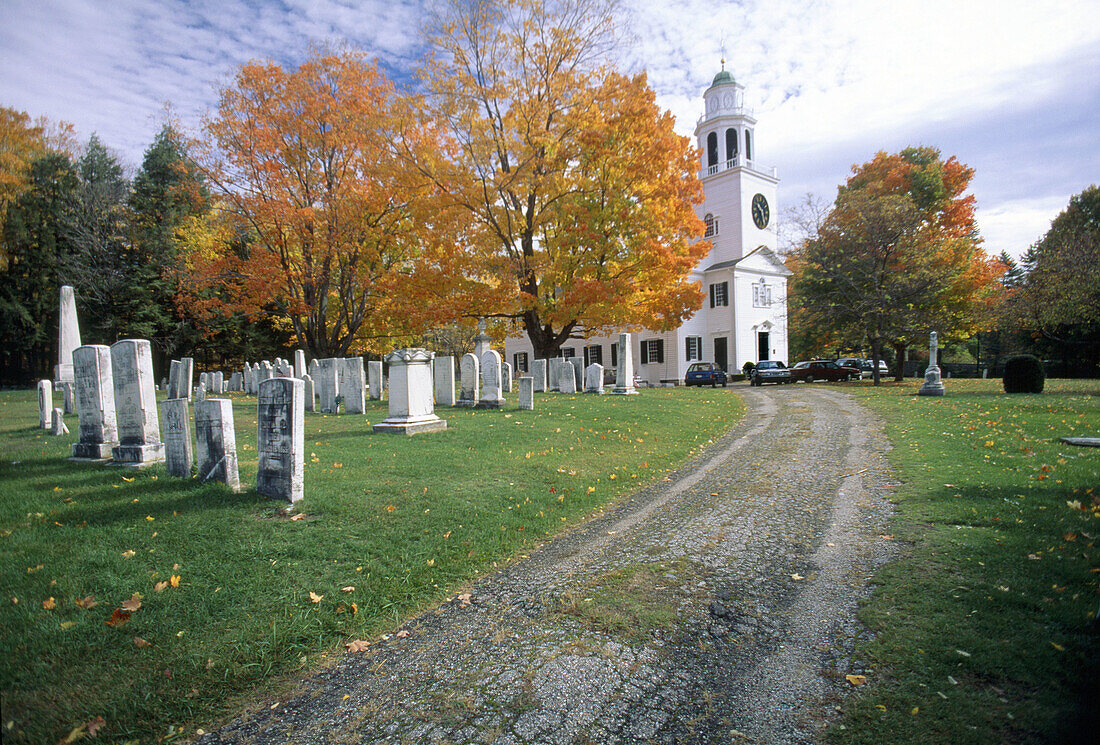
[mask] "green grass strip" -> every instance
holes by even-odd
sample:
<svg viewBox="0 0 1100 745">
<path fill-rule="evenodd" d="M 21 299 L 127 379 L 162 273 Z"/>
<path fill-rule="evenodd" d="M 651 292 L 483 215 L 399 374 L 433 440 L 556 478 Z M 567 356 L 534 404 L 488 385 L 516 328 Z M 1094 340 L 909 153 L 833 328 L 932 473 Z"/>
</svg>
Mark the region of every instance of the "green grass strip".
<svg viewBox="0 0 1100 745">
<path fill-rule="evenodd" d="M 256 400 L 233 396 L 241 480 L 250 490 L 236 495 L 220 486 L 170 478 L 161 465 L 141 472 L 65 461 L 78 428 L 69 420 L 73 436 L 53 437 L 38 428 L 34 391 L 0 392 L 0 682 L 4 742 L 54 743 L 97 716 L 105 720 L 98 742 L 157 741 L 190 734 L 257 692 L 271 690 L 297 671 L 313 669 L 340 652 L 344 642 L 390 630 L 405 618 L 455 593 L 478 577 L 669 471 L 734 425 L 744 413 L 740 399 L 728 390 L 678 389 L 646 390 L 632 397 L 538 394 L 536 411 L 441 410 L 450 427 L 444 432 L 407 437 L 372 433 L 369 424 L 386 418 L 386 403 L 370 401 L 367 416 L 309 414 L 306 419 L 306 498 L 299 504 L 306 518 L 290 521 L 277 504 L 254 493 Z M 120 627 L 106 622 L 134 593 L 141 593 L 141 607 Z M 76 603 L 92 596 L 96 605 L 85 609 Z"/>
<path fill-rule="evenodd" d="M 902 545 L 898 557 L 876 574 L 877 589 L 860 614 L 876 635 L 863 649 L 871 667 L 865 687 L 845 702 L 842 720 L 829 733 L 836 743 L 1039 743 L 1094 742 L 1100 699 L 1100 644 L 1094 619 L 1099 605 L 1097 543 L 1100 538 L 1100 449 L 1065 445 L 1060 436 L 1100 436 L 1100 385 L 1095 381 L 1049 381 L 1040 395 L 1005 395 L 998 380 L 947 380 L 945 398 L 916 397 L 917 383 L 846 386 L 886 421 L 886 432 L 895 446 L 890 456 L 902 483 L 894 492 L 898 505 L 893 538 Z"/>
</svg>

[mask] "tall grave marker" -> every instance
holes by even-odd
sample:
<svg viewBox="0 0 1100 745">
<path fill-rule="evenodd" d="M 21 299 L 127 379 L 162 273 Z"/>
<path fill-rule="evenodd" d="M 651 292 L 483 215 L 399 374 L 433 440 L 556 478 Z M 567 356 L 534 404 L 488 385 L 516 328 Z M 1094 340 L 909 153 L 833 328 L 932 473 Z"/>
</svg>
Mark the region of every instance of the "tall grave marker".
<svg viewBox="0 0 1100 745">
<path fill-rule="evenodd" d="M 119 445 L 112 449 L 113 461 L 120 464 L 141 467 L 164 460 L 164 448 L 160 436 L 153 375 L 150 341 L 142 339 L 121 340 L 110 347 L 119 440 Z"/>
<path fill-rule="evenodd" d="M 235 493 L 240 490 L 234 423 L 231 399 L 209 398 L 195 405 L 195 425 L 197 444 L 197 470 L 200 481 L 215 481 L 226 483 Z"/>
<path fill-rule="evenodd" d="M 108 459 L 114 446 L 118 444 L 118 434 L 114 398 L 113 380 L 110 348 L 100 345 L 80 346 L 73 352 L 76 405 L 79 419 L 78 440 L 72 447 L 72 458 L 80 460 L 103 460 Z"/>
<path fill-rule="evenodd" d="M 190 478 L 193 462 L 193 452 L 190 425 L 189 401 L 183 398 L 165 400 L 162 405 L 164 424 L 164 445 L 166 468 L 169 475 L 179 478 Z"/>
<path fill-rule="evenodd" d="M 74 383 L 74 372 L 72 354 L 81 344 L 75 299 L 73 287 L 67 285 L 60 287 L 60 310 L 58 363 L 55 373 L 55 379 L 60 383 Z"/>
<path fill-rule="evenodd" d="M 304 383 L 296 378 L 271 378 L 260 383 L 258 396 L 257 441 L 259 464 L 257 475 L 257 491 L 266 496 L 294 503 L 302 498 L 304 489 Z"/>
</svg>

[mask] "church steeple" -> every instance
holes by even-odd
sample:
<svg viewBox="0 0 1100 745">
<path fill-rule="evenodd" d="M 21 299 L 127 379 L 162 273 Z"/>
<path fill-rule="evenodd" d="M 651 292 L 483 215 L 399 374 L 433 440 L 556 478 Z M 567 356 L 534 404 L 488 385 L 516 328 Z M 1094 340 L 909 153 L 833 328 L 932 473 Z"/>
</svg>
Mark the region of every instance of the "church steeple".
<svg viewBox="0 0 1100 745">
<path fill-rule="evenodd" d="M 698 122 L 696 133 L 700 147 L 704 150 L 703 173 L 704 178 L 734 167 L 745 166 L 751 167 L 755 156 L 753 129 L 756 123 L 751 111 L 744 107 L 744 89 L 725 68 L 725 61 L 723 57 L 721 70 L 716 74 L 704 94 L 705 112 Z"/>
</svg>

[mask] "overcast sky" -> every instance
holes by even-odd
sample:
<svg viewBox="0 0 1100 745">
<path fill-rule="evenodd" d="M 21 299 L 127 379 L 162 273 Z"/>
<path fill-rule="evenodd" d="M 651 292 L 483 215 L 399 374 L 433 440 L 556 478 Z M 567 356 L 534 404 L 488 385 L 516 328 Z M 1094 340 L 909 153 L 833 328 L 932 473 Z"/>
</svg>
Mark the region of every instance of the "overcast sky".
<svg viewBox="0 0 1100 745">
<path fill-rule="evenodd" d="M 1100 0 L 1046 1 L 832 0 L 624 0 L 623 22 L 629 33 L 621 62 L 633 71 L 645 69 L 662 105 L 675 113 L 678 131 L 691 136 L 702 109 L 702 94 L 726 56 L 726 66 L 746 89 L 746 105 L 755 108 L 758 161 L 779 167 L 781 207 L 812 193 L 831 202 L 853 164 L 866 162 L 879 150 L 894 152 L 908 145 L 931 145 L 977 169 L 972 187 L 987 251 L 1020 254 L 1043 233 L 1072 196 L 1100 178 Z M 76 125 L 82 140 L 95 132 L 133 168 L 163 121 L 165 103 L 190 128 L 216 100 L 216 91 L 244 61 L 265 57 L 289 66 L 302 62 L 312 42 L 348 41 L 377 57 L 397 83 L 408 83 L 423 51 L 418 34 L 425 0 L 0 0 L 0 104 Z"/>
</svg>

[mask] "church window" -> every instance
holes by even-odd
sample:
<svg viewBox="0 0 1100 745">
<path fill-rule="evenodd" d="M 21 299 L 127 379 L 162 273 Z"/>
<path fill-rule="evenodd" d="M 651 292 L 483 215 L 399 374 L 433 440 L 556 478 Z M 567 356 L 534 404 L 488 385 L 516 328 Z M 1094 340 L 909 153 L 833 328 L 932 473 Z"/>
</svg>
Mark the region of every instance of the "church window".
<svg viewBox="0 0 1100 745">
<path fill-rule="evenodd" d="M 602 349 L 602 345 L 590 345 L 584 347 L 584 366 L 586 367 L 592 364 L 603 364 Z"/>
<path fill-rule="evenodd" d="M 563 358 L 567 359 L 571 358 L 575 356 L 575 348 L 562 348 L 561 351 Z"/>
<path fill-rule="evenodd" d="M 717 133 L 711 132 L 707 138 L 707 144 L 708 158 L 707 163 L 708 167 L 717 166 L 718 162 L 718 144 Z"/>
<path fill-rule="evenodd" d="M 663 355 L 663 339 L 655 339 L 653 340 L 643 340 L 641 343 L 641 364 L 661 364 L 664 362 Z"/>
<path fill-rule="evenodd" d="M 746 161 L 752 160 L 752 139 L 750 130 L 745 130 L 745 157 Z"/>
<path fill-rule="evenodd" d="M 727 158 L 731 167 L 736 164 L 738 153 L 738 131 L 734 128 L 730 128 L 726 130 L 726 152 Z"/>
<path fill-rule="evenodd" d="M 701 352 L 702 348 L 702 338 L 697 336 L 689 336 L 685 338 L 685 358 L 687 361 L 696 360 L 701 360 L 702 356 Z"/>
<path fill-rule="evenodd" d="M 709 213 L 704 216 L 705 230 L 705 237 L 711 237 L 717 235 L 719 231 L 718 228 L 718 218 Z"/>
<path fill-rule="evenodd" d="M 516 372 L 528 372 L 528 354 L 525 352 L 514 353 L 514 356 L 513 366 Z"/>
<path fill-rule="evenodd" d="M 753 307 L 770 307 L 772 304 L 772 288 L 766 284 L 765 280 L 762 277 L 759 283 L 752 284 Z"/>
<path fill-rule="evenodd" d="M 729 306 L 728 295 L 728 282 L 722 282 L 709 285 L 710 297 L 710 307 Z"/>
<path fill-rule="evenodd" d="M 615 342 L 611 344 L 611 367 L 617 367 L 618 363 L 618 357 L 619 343 Z"/>
</svg>

